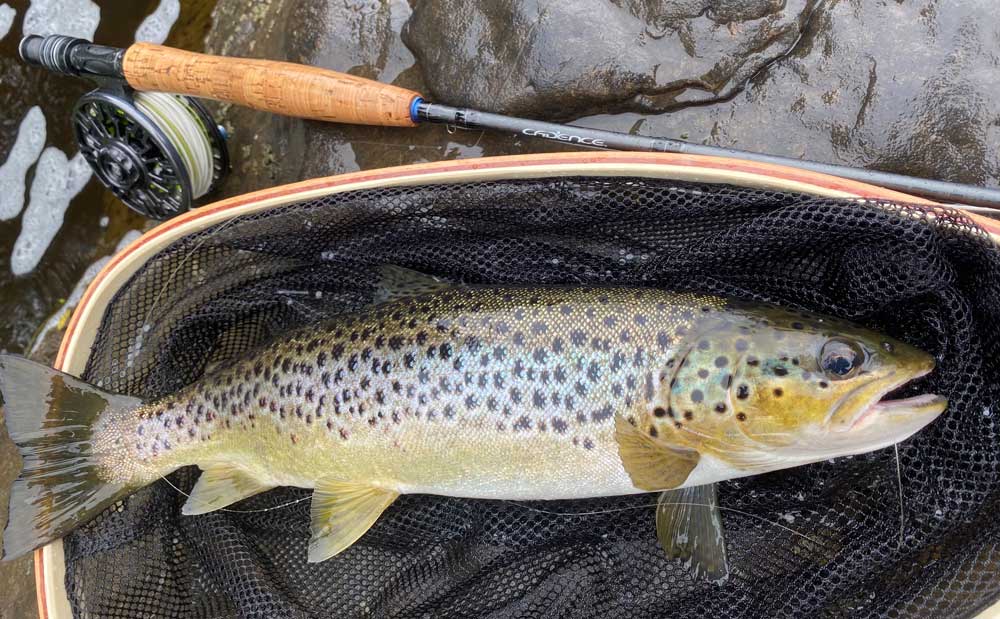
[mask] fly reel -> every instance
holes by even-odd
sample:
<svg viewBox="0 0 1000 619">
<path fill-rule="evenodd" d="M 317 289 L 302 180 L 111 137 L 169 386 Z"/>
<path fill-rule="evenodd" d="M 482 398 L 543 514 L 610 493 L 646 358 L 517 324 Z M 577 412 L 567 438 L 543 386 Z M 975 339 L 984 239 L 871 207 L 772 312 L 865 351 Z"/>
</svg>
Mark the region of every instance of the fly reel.
<svg viewBox="0 0 1000 619">
<path fill-rule="evenodd" d="M 72 119 L 75 135 L 81 152 L 101 182 L 130 208 L 150 218 L 163 220 L 189 210 L 199 198 L 215 190 L 228 171 L 229 163 L 225 134 L 202 105 L 192 97 L 156 92 L 139 92 L 128 86 L 121 71 L 121 50 L 100 46 L 76 38 L 55 36 L 43 38 L 30 36 L 21 43 L 21 55 L 28 61 L 61 73 L 94 78 L 102 87 L 83 96 L 76 105 Z"/>
</svg>

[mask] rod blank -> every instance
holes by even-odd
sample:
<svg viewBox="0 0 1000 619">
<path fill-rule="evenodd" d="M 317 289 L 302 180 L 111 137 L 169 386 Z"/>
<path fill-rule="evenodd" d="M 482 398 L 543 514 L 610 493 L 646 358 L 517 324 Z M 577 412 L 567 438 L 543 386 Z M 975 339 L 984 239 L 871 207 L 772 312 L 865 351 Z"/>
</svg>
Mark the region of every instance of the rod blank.
<svg viewBox="0 0 1000 619">
<path fill-rule="evenodd" d="M 531 120 L 430 103 L 420 103 L 417 107 L 418 118 L 422 121 L 447 124 L 470 129 L 492 129 L 569 144 L 615 150 L 665 152 L 739 159 L 802 169 L 884 187 L 946 203 L 956 203 L 1000 209 L 1000 190 L 965 184 L 933 180 L 891 173 L 713 146 L 701 145 L 674 139 L 639 136 L 615 132 Z"/>
</svg>

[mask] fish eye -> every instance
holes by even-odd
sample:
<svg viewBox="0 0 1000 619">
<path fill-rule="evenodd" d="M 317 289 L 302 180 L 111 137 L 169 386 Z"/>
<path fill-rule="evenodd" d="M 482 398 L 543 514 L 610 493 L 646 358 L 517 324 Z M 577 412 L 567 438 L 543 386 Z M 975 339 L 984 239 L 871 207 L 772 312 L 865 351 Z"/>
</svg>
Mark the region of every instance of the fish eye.
<svg viewBox="0 0 1000 619">
<path fill-rule="evenodd" d="M 840 339 L 831 339 L 824 344 L 820 354 L 819 365 L 826 375 L 834 380 L 841 380 L 849 378 L 855 374 L 864 361 L 864 353 L 857 344 Z"/>
</svg>

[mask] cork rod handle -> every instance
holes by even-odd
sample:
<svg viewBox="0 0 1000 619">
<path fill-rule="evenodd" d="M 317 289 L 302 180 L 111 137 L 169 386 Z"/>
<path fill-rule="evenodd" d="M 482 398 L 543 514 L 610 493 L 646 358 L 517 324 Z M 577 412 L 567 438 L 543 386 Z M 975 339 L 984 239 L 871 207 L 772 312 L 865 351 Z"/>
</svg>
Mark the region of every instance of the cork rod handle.
<svg viewBox="0 0 1000 619">
<path fill-rule="evenodd" d="M 421 95 L 413 91 L 342 73 L 293 63 L 206 55 L 145 43 L 136 43 L 126 50 L 122 65 L 126 79 L 133 88 L 142 91 L 160 91 L 209 98 L 285 115 L 341 123 L 387 126 L 414 126 L 410 111 L 411 103 Z"/>
</svg>

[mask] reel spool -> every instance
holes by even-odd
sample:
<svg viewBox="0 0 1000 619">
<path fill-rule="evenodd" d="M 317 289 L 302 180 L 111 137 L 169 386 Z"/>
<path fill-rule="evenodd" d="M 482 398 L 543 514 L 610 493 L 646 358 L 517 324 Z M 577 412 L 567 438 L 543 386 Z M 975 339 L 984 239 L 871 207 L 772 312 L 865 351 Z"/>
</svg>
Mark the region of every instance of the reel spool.
<svg viewBox="0 0 1000 619">
<path fill-rule="evenodd" d="M 19 52 L 26 61 L 59 73 L 93 79 L 101 86 L 80 99 L 73 112 L 74 132 L 82 154 L 101 182 L 129 207 L 147 217 L 162 220 L 189 210 L 198 199 L 216 189 L 230 168 L 225 134 L 198 100 L 188 96 L 134 90 L 126 82 L 122 66 L 125 50 L 97 45 L 81 39 L 58 35 L 45 37 L 29 36 L 21 41 Z"/>
<path fill-rule="evenodd" d="M 128 92 L 121 94 L 104 88 L 82 96 L 73 113 L 74 130 L 81 152 L 101 182 L 130 208 L 152 219 L 166 219 L 190 209 L 196 200 L 216 189 L 227 171 L 229 163 L 224 134 L 201 104 L 191 97 L 154 92 Z"/>
</svg>

